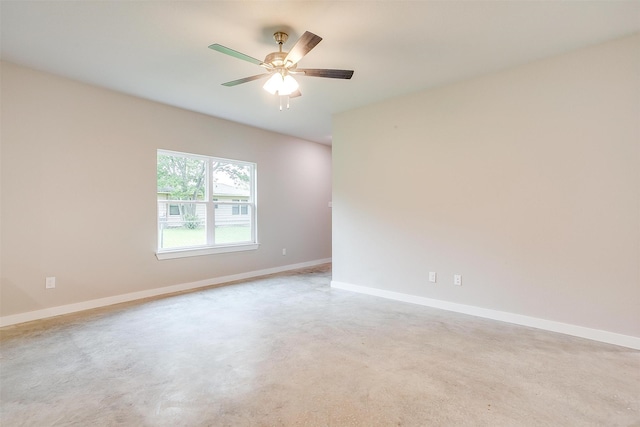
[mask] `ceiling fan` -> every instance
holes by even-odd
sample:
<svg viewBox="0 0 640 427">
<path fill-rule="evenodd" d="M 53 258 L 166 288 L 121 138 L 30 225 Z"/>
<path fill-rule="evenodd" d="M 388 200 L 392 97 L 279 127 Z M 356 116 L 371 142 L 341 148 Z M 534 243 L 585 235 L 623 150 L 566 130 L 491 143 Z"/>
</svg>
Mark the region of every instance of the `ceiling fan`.
<svg viewBox="0 0 640 427">
<path fill-rule="evenodd" d="M 257 65 L 265 68 L 266 73 L 251 76 L 227 82 L 221 84 L 229 87 L 252 81 L 270 77 L 263 87 L 267 91 L 272 94 L 278 94 L 281 99 L 280 109 L 282 109 L 282 97 L 287 97 L 287 108 L 289 107 L 288 98 L 301 96 L 298 84 L 293 75 L 342 79 L 351 79 L 354 70 L 324 69 L 306 69 L 297 67 L 298 62 L 320 42 L 322 38 L 310 32 L 306 31 L 293 46 L 289 52 L 282 52 L 282 45 L 288 40 L 288 34 L 284 32 L 274 32 L 274 38 L 280 50 L 268 54 L 263 61 L 218 44 L 213 44 L 208 47 L 214 50 Z"/>
</svg>

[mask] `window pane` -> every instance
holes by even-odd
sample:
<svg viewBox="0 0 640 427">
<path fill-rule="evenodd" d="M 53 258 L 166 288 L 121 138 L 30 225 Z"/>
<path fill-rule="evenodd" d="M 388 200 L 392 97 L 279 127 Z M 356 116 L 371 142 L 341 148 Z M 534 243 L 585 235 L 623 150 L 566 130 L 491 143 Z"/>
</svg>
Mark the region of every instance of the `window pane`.
<svg viewBox="0 0 640 427">
<path fill-rule="evenodd" d="M 159 202 L 158 210 L 159 218 L 159 249 L 192 247 L 193 246 L 202 246 L 207 244 L 206 235 L 206 205 L 202 203 L 187 203 L 173 204 L 169 207 L 168 203 Z M 178 209 L 180 215 L 166 215 L 174 206 Z"/>
<path fill-rule="evenodd" d="M 227 161 L 212 161 L 212 167 L 211 165 L 213 184 L 213 193 L 212 197 L 224 201 L 232 200 L 237 201 L 249 201 L 250 197 L 250 183 L 252 178 L 251 173 L 251 166 Z"/>
<path fill-rule="evenodd" d="M 226 244 L 252 242 L 251 229 L 251 206 L 242 206 L 247 208 L 247 215 L 232 214 L 233 210 L 238 205 L 220 205 L 219 209 L 215 210 L 215 244 Z"/>
<path fill-rule="evenodd" d="M 204 200 L 206 184 L 205 178 L 206 166 L 205 160 L 191 157 L 158 153 L 157 164 L 157 183 L 159 200 Z"/>
</svg>

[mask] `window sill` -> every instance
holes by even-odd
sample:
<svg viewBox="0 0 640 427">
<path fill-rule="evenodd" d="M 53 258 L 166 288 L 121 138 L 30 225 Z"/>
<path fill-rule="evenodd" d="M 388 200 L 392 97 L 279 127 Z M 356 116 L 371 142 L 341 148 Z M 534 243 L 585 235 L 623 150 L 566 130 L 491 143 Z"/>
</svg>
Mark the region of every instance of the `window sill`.
<svg viewBox="0 0 640 427">
<path fill-rule="evenodd" d="M 160 251 L 156 253 L 157 260 L 162 260 L 180 258 L 199 256 L 216 254 L 237 252 L 254 250 L 258 249 L 259 244 L 255 243 L 248 244 L 243 244 L 227 246 L 200 248 L 178 249 Z"/>
</svg>

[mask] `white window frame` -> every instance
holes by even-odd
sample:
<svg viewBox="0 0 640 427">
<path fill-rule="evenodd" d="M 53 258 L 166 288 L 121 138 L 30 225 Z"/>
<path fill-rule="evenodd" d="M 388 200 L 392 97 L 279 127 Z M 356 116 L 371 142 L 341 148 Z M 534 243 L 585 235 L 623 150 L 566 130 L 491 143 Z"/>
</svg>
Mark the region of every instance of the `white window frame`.
<svg viewBox="0 0 640 427">
<path fill-rule="evenodd" d="M 206 183 L 204 200 L 157 200 L 157 207 L 162 203 L 166 204 L 167 214 L 170 204 L 190 203 L 206 205 L 206 233 L 207 241 L 206 245 L 161 249 L 160 215 L 156 215 L 156 227 L 158 236 L 156 258 L 160 260 L 224 253 L 255 250 L 259 248 L 257 228 L 257 199 L 256 195 L 257 181 L 257 163 L 182 152 L 158 149 L 156 155 L 165 155 L 187 157 L 199 160 L 204 160 L 206 165 L 205 175 Z M 213 161 L 218 161 L 250 166 L 251 175 L 250 179 L 249 200 L 240 202 L 224 202 L 213 199 L 214 189 L 214 184 L 211 174 L 211 165 Z M 251 230 L 251 241 L 247 242 L 228 244 L 215 244 L 215 207 L 221 204 L 245 205 L 249 211 Z"/>
</svg>

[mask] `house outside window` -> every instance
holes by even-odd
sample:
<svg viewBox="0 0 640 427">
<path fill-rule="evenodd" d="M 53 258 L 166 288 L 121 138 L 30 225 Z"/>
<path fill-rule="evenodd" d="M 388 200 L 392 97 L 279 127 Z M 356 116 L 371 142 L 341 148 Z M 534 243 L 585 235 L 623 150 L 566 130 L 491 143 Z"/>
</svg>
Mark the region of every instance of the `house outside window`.
<svg viewBox="0 0 640 427">
<path fill-rule="evenodd" d="M 162 150 L 158 150 L 157 159 L 158 215 L 158 250 L 157 255 L 160 259 L 243 250 L 257 249 L 256 204 L 256 163 Z"/>
</svg>

